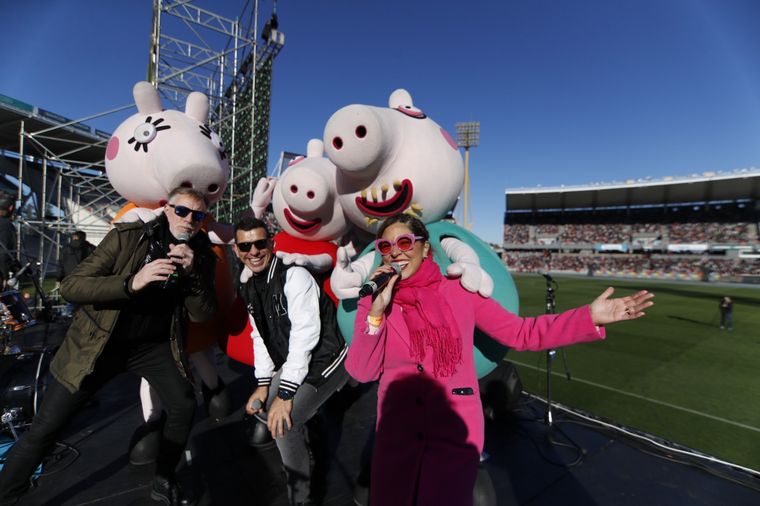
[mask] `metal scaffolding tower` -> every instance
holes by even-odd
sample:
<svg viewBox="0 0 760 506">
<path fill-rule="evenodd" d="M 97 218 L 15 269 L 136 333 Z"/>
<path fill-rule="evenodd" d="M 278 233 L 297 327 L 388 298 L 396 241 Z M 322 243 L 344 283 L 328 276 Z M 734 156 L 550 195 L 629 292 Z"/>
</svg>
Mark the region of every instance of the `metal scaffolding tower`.
<svg viewBox="0 0 760 506">
<path fill-rule="evenodd" d="M 75 230 L 85 231 L 91 241 L 97 243 L 109 230 L 112 217 L 126 202 L 113 190 L 105 174 L 104 165 L 104 152 L 110 133 L 88 127 L 84 122 L 128 109 L 130 105 L 76 120 L 72 120 L 9 97 L 1 96 L 0 123 L 0 173 L 2 177 L 1 189 L 16 194 L 16 223 L 18 227 L 16 257 L 22 265 L 30 261 L 39 266 L 38 274 L 40 280 L 57 265 L 59 252 L 64 236 Z M 10 137 L 15 128 L 15 143 Z"/>
<path fill-rule="evenodd" d="M 220 134 L 228 152 L 231 171 L 229 184 L 223 197 L 214 209 L 217 220 L 232 222 L 248 209 L 254 182 L 266 175 L 267 167 L 272 71 L 274 59 L 284 45 L 284 34 L 278 31 L 276 10 L 263 27 L 261 44 L 257 40 L 259 17 L 259 0 L 246 3 L 238 17 L 234 19 L 221 16 L 196 6 L 193 1 L 176 1 L 154 0 L 153 29 L 149 78 L 157 87 L 162 96 L 179 108 L 183 107 L 185 98 L 191 91 L 201 91 L 210 99 L 210 125 Z"/>
<path fill-rule="evenodd" d="M 186 96 L 194 90 L 208 95 L 210 102 L 210 126 L 221 134 L 230 158 L 231 176 L 225 195 L 215 209 L 217 220 L 232 221 L 248 208 L 253 183 L 266 173 L 273 60 L 284 45 L 284 35 L 278 31 L 275 7 L 263 27 L 261 41 L 257 41 L 260 0 L 246 0 L 239 16 L 233 19 L 215 14 L 196 5 L 202 2 L 189 0 L 154 0 L 152 33 L 148 77 L 171 107 L 183 109 Z M 65 235 L 75 230 L 84 230 L 95 244 L 108 232 L 113 215 L 127 203 L 111 186 L 105 173 L 104 156 L 110 133 L 91 128 L 84 122 L 133 108 L 134 104 L 73 120 L 0 94 L 0 177 L 0 188 L 17 195 L 18 257 L 23 265 L 30 259 L 39 266 L 39 280 L 55 270 Z"/>
</svg>

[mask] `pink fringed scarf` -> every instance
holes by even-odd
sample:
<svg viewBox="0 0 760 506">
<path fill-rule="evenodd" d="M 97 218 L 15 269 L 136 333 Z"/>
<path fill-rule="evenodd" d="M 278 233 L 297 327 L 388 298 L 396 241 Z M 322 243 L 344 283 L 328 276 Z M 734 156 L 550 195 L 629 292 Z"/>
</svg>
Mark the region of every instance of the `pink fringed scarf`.
<svg viewBox="0 0 760 506">
<path fill-rule="evenodd" d="M 411 357 L 420 363 L 425 357 L 426 347 L 431 347 L 433 352 L 433 372 L 436 377 L 447 377 L 453 375 L 462 359 L 462 341 L 449 304 L 439 293 L 439 285 L 444 279 L 437 265 L 429 255 L 423 261 L 419 269 L 409 278 L 398 282 L 393 301 L 403 308 L 402 313 L 410 333 L 411 345 Z"/>
</svg>

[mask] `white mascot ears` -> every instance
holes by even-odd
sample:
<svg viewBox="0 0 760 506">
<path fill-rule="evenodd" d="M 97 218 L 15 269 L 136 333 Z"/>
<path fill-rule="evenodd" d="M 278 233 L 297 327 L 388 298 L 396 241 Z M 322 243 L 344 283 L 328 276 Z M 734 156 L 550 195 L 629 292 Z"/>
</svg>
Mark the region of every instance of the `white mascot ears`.
<svg viewBox="0 0 760 506">
<path fill-rule="evenodd" d="M 324 146 L 322 140 L 316 139 L 310 139 L 307 145 L 307 158 L 322 158 L 324 151 Z"/>
<path fill-rule="evenodd" d="M 144 114 L 153 114 L 162 111 L 161 101 L 157 90 L 151 83 L 144 81 L 140 81 L 133 86 L 133 96 L 139 113 Z M 190 117 L 201 123 L 205 124 L 208 120 L 209 106 L 208 98 L 203 93 L 197 92 L 192 92 L 187 97 L 186 102 L 185 113 Z"/>
<path fill-rule="evenodd" d="M 133 86 L 133 96 L 139 113 L 144 114 L 151 114 L 159 112 L 162 110 L 161 102 L 157 90 L 149 83 L 145 81 L 140 81 Z"/>
<path fill-rule="evenodd" d="M 403 106 L 413 106 L 412 98 L 408 91 L 404 89 L 397 89 L 390 95 L 389 100 L 389 107 L 393 109 Z"/>
<path fill-rule="evenodd" d="M 185 113 L 190 117 L 203 124 L 207 123 L 209 111 L 209 102 L 207 97 L 205 94 L 198 92 L 193 92 L 188 95 L 186 100 Z"/>
</svg>

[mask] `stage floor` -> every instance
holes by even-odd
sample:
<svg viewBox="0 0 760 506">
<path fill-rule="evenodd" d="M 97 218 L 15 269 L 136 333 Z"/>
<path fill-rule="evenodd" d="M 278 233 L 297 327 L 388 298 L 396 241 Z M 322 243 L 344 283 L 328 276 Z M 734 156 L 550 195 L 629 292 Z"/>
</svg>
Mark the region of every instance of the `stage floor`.
<svg viewBox="0 0 760 506">
<path fill-rule="evenodd" d="M 490 457 L 484 462 L 500 505 L 659 505 L 663 504 L 736 505 L 760 505 L 760 492 L 738 482 L 745 481 L 760 490 L 760 481 L 725 466 L 713 465 L 706 469 L 674 462 L 666 457 L 669 453 L 638 444 L 555 411 L 555 428 L 549 428 L 541 420 L 546 406 L 523 395 L 518 408 L 503 421 L 486 424 L 486 451 Z M 138 378 L 123 374 L 101 391 L 95 400 L 75 417 L 60 438 L 64 445 L 55 459 L 50 460 L 37 486 L 20 501 L 20 506 L 99 505 L 118 506 L 160 504 L 149 500 L 152 466 L 132 466 L 128 461 L 128 442 L 133 431 L 141 422 L 138 400 Z M 242 407 L 251 389 L 251 370 L 218 355 L 220 370 L 237 409 L 220 423 L 213 423 L 199 405 L 186 459 L 179 475 L 184 486 L 192 489 L 200 505 L 288 505 L 276 447 L 256 448 L 249 446 Z M 329 402 L 316 418 L 310 431 L 322 466 L 315 469 L 315 488 L 323 506 L 353 506 L 354 483 L 369 453 L 367 444 L 374 425 L 375 389 L 373 385 L 345 389 Z M 61 336 L 61 328 L 37 326 L 19 333 L 27 347 L 54 344 Z M 562 431 L 583 448 L 582 454 L 575 449 L 549 443 L 549 436 L 564 442 Z M 578 465 L 568 466 L 582 455 Z"/>
</svg>

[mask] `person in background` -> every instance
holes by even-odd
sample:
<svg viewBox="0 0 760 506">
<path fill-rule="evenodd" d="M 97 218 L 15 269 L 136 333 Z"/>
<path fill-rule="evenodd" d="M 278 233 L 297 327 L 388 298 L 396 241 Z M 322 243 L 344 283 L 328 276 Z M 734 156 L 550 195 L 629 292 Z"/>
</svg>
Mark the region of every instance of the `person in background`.
<svg viewBox="0 0 760 506">
<path fill-rule="evenodd" d="M 19 266 L 14 254 L 16 247 L 16 241 L 17 239 L 15 227 L 12 220 L 15 201 L 12 195 L 5 191 L 0 191 L 0 291 L 5 290 L 11 273 L 17 271 Z"/>
<path fill-rule="evenodd" d="M 241 294 L 246 302 L 253 329 L 254 371 L 257 384 L 246 405 L 246 412 L 251 415 L 266 412 L 267 425 L 278 446 L 287 480 L 290 505 L 312 505 L 310 496 L 311 478 L 310 450 L 307 444 L 305 424 L 332 395 L 344 386 L 348 379 L 344 365 L 347 347 L 338 330 L 334 303 L 304 267 L 283 264 L 282 260 L 273 254 L 273 240 L 264 222 L 252 217 L 243 219 L 235 225 L 235 253 L 253 275 L 241 286 Z"/>
<path fill-rule="evenodd" d="M 720 319 L 720 329 L 722 330 L 727 328 L 729 331 L 733 331 L 733 304 L 732 299 L 728 296 L 724 296 L 721 300 L 719 305 Z"/>
<path fill-rule="evenodd" d="M 484 439 L 484 422 L 473 355 L 473 334 L 476 327 L 499 342 L 517 350 L 538 350 L 605 338 L 605 325 L 640 318 L 652 303 L 653 294 L 643 290 L 631 296 L 613 299 L 611 286 L 590 304 L 555 315 L 521 318 L 509 312 L 494 300 L 464 290 L 458 280 L 445 279 L 432 257 L 428 231 L 420 220 L 409 215 L 401 214 L 387 219 L 378 230 L 375 248 L 383 261 L 371 278 L 396 272 L 385 287 L 374 296 L 360 298 L 354 332 L 346 361 L 346 370 L 359 382 L 379 381 L 376 434 L 371 473 L 370 504 L 374 506 L 436 506 L 446 504 L 464 506 L 473 504 L 473 490 Z"/>
<path fill-rule="evenodd" d="M 187 320 L 202 321 L 209 319 L 215 309 L 214 274 L 215 260 L 208 237 L 200 230 L 208 205 L 204 195 L 192 189 L 181 187 L 170 192 L 161 216 L 150 223 L 135 222 L 115 225 L 99 245 L 61 284 L 62 295 L 71 303 L 83 305 L 76 313 L 64 340 L 49 367 L 52 375 L 41 406 L 30 428 L 13 446 L 0 473 L 0 506 L 15 504 L 30 485 L 30 477 L 48 451 L 52 448 L 61 429 L 93 395 L 119 373 L 129 371 L 146 378 L 157 391 L 167 411 L 150 497 L 170 506 L 193 503 L 176 485 L 175 472 L 188 438 L 196 405 L 184 352 L 184 333 Z"/>
<path fill-rule="evenodd" d="M 86 258 L 95 250 L 95 246 L 86 240 L 86 233 L 82 231 L 75 231 L 70 236 L 68 245 L 62 248 L 56 278 L 58 285 L 60 285 L 61 281 L 67 276 Z"/>
</svg>

